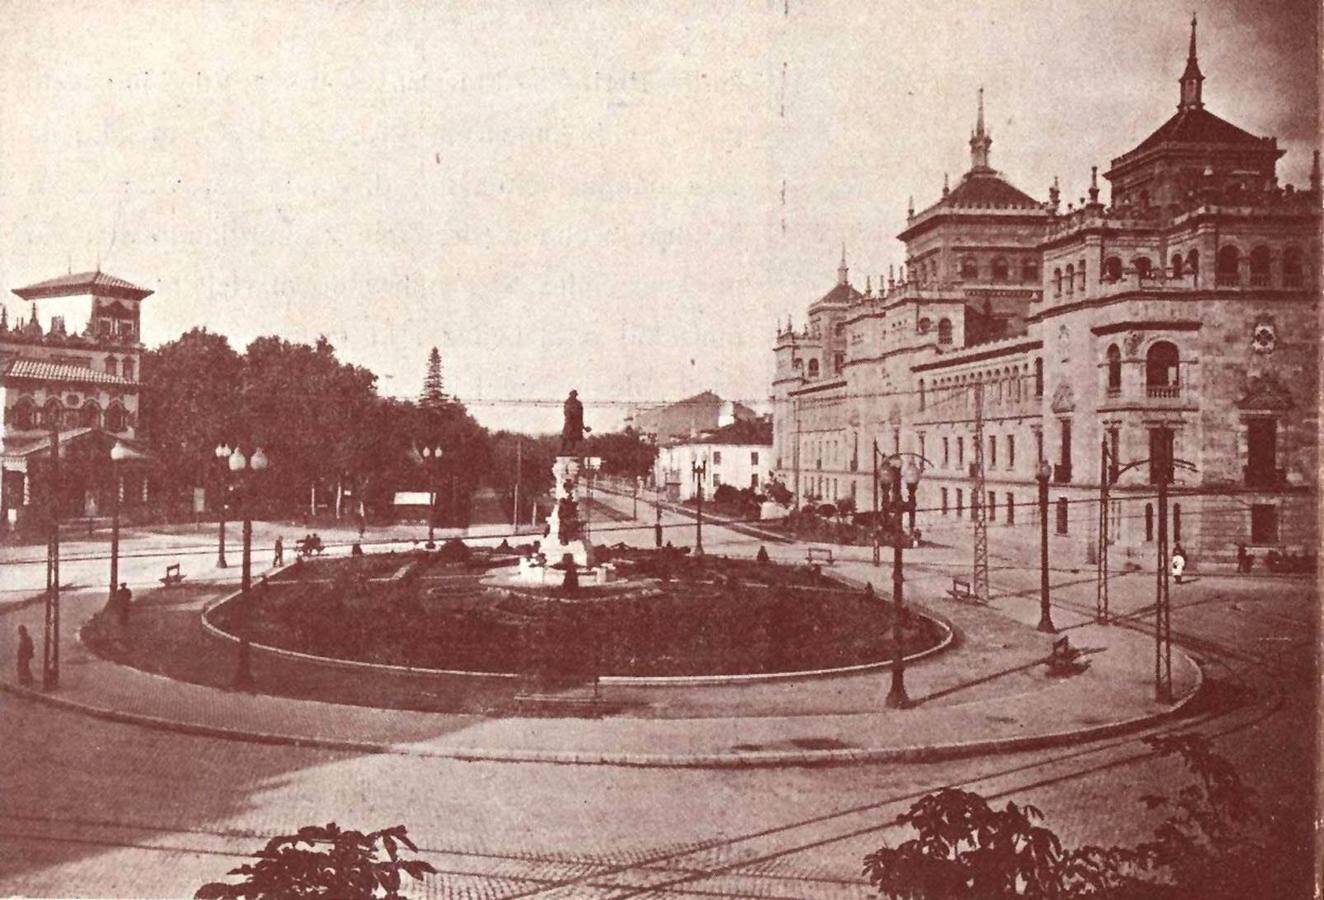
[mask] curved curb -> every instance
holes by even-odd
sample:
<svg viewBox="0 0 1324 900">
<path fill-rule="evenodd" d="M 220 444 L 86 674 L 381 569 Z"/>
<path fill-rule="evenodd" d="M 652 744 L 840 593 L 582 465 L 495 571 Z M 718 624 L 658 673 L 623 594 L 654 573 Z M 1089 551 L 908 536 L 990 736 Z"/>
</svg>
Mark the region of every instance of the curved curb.
<svg viewBox="0 0 1324 900">
<path fill-rule="evenodd" d="M 605 686 L 634 687 L 659 687 L 732 686 L 847 676 L 891 670 L 894 660 L 888 659 L 836 668 L 778 672 L 723 675 L 654 676 L 601 676 L 598 681 Z M 471 678 L 477 680 L 515 680 L 526 677 L 518 673 L 436 669 L 369 662 L 316 655 L 249 641 L 250 651 L 318 666 L 392 675 L 431 677 Z M 949 649 L 957 640 L 956 628 L 946 618 L 927 609 L 912 609 L 912 614 L 920 616 L 935 624 L 943 635 L 937 644 L 903 657 L 903 664 L 907 665 Z M 240 596 L 241 592 L 237 590 L 205 603 L 200 615 L 202 629 L 214 639 L 239 644 L 241 639 L 211 623 L 208 614 Z"/>
<path fill-rule="evenodd" d="M 1039 735 L 902 747 L 785 751 L 739 751 L 683 754 L 495 749 L 461 747 L 439 748 L 254 732 L 177 721 L 97 707 L 0 681 L 0 689 L 20 697 L 114 722 L 181 734 L 272 745 L 366 754 L 392 755 L 474 762 L 495 762 L 657 768 L 738 768 L 836 765 L 870 763 L 922 763 L 1002 753 L 1037 750 L 1117 736 L 1178 716 L 1203 688 L 1204 671 L 1197 661 L 1181 653 L 1196 672 L 1196 685 L 1169 709 L 1111 723 Z"/>
</svg>

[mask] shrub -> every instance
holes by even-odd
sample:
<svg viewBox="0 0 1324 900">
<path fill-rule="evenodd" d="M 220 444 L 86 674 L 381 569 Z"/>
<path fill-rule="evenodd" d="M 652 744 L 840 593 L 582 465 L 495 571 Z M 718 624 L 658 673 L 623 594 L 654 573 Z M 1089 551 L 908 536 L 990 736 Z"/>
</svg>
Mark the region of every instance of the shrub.
<svg viewBox="0 0 1324 900">
<path fill-rule="evenodd" d="M 400 859 L 400 847 L 416 853 L 418 848 L 407 836 L 405 826 L 401 825 L 366 834 L 356 831 L 343 831 L 334 822 L 324 826 L 305 826 L 295 834 L 274 837 L 256 854 L 257 862 L 231 869 L 229 874 L 247 876 L 239 884 L 212 882 L 199 887 L 194 900 L 245 900 L 269 897 L 295 898 L 334 897 L 340 900 L 399 899 L 402 872 L 417 880 L 437 870 L 426 861 Z"/>
</svg>

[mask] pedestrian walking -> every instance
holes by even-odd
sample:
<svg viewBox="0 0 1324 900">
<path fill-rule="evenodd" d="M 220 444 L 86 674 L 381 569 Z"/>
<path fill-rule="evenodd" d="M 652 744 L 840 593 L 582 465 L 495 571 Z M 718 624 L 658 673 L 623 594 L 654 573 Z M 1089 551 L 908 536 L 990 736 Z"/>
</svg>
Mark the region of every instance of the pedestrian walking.
<svg viewBox="0 0 1324 900">
<path fill-rule="evenodd" d="M 1182 579 L 1186 563 L 1186 558 L 1184 550 L 1178 542 L 1174 548 L 1171 561 L 1171 572 L 1177 585 L 1183 584 Z"/>
<path fill-rule="evenodd" d="M 33 678 L 31 670 L 31 662 L 35 653 L 34 644 L 25 626 L 19 624 L 18 629 L 17 670 L 19 684 L 26 686 L 33 684 Z"/>
<path fill-rule="evenodd" d="M 360 542 L 363 540 L 366 528 L 366 521 L 364 516 L 361 512 L 356 515 L 357 530 Z"/>
<path fill-rule="evenodd" d="M 283 536 L 279 536 L 275 539 L 273 558 L 273 567 L 278 567 L 283 565 L 283 555 L 284 551 Z"/>
<path fill-rule="evenodd" d="M 125 582 L 121 584 L 116 594 L 117 608 L 119 619 L 121 626 L 127 626 L 132 599 L 132 593 Z"/>
</svg>

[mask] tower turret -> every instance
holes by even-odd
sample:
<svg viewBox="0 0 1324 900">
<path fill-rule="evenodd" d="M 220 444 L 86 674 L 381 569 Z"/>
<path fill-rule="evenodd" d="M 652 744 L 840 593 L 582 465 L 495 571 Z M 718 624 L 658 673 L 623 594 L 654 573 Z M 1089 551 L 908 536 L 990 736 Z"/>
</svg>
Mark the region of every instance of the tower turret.
<svg viewBox="0 0 1324 900">
<path fill-rule="evenodd" d="M 1198 66 L 1197 57 L 1196 18 L 1194 13 L 1191 22 L 1191 32 L 1187 64 L 1180 80 L 1180 97 L 1179 110 L 1202 108 L 1202 82 L 1204 78 Z"/>
</svg>

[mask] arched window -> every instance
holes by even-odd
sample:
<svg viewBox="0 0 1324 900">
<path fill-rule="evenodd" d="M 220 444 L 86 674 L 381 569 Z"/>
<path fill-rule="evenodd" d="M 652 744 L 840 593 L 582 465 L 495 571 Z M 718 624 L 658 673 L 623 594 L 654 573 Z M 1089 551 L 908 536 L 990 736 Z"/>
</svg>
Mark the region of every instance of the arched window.
<svg viewBox="0 0 1324 900">
<path fill-rule="evenodd" d="M 1021 280 L 1025 283 L 1036 283 L 1040 281 L 1040 270 L 1038 262 L 1032 259 L 1025 259 L 1022 264 L 1022 271 Z"/>
<path fill-rule="evenodd" d="M 961 260 L 960 267 L 960 274 L 963 280 L 973 280 L 977 278 L 978 272 L 977 263 L 973 257 L 966 257 Z"/>
<path fill-rule="evenodd" d="M 119 433 L 125 431 L 127 427 L 127 414 L 122 406 L 116 400 L 108 406 L 105 416 L 105 429 L 110 432 L 115 433 Z"/>
<path fill-rule="evenodd" d="M 1078 261 L 1076 273 L 1079 280 L 1078 286 L 1080 290 L 1084 291 L 1086 283 L 1086 266 L 1084 258 L 1082 258 Z"/>
<path fill-rule="evenodd" d="M 134 360 L 127 358 L 122 361 L 121 373 L 124 378 L 129 380 L 133 380 L 135 376 L 135 371 Z"/>
<path fill-rule="evenodd" d="M 30 430 L 36 427 L 36 404 L 30 399 L 25 397 L 19 399 L 12 408 L 11 416 L 13 425 L 16 430 Z"/>
<path fill-rule="evenodd" d="M 1145 526 L 1145 542 L 1151 542 L 1154 538 L 1154 508 L 1152 504 L 1147 503 L 1144 510 Z"/>
<path fill-rule="evenodd" d="M 809 360 L 808 367 L 808 377 L 813 378 L 818 377 L 820 370 L 820 364 L 818 359 L 814 358 Z"/>
<path fill-rule="evenodd" d="M 1283 255 L 1283 285 L 1289 287 L 1299 287 L 1304 283 L 1303 256 L 1302 251 L 1296 247 L 1287 247 Z"/>
<path fill-rule="evenodd" d="M 1121 392 L 1122 364 L 1121 353 L 1116 344 L 1110 344 L 1106 351 L 1107 367 L 1107 390 L 1110 395 L 1115 395 Z"/>
<path fill-rule="evenodd" d="M 993 281 L 1005 281 L 1009 279 L 1010 275 L 1010 265 L 1008 261 L 1005 257 L 996 257 L 993 262 L 992 267 Z"/>
<path fill-rule="evenodd" d="M 1036 358 L 1034 362 L 1034 397 L 1041 398 L 1044 392 L 1043 363 L 1041 358 Z"/>
<path fill-rule="evenodd" d="M 1184 274 L 1184 270 L 1183 259 L 1180 253 L 1172 254 L 1171 261 L 1171 267 L 1173 278 L 1181 278 Z"/>
<path fill-rule="evenodd" d="M 115 356 L 107 356 L 105 363 L 105 369 L 108 374 L 114 375 L 118 375 L 118 362 Z"/>
<path fill-rule="evenodd" d="M 46 401 L 43 408 L 42 427 L 50 429 L 59 429 L 62 425 L 63 411 L 63 407 L 59 399 L 52 397 Z"/>
<path fill-rule="evenodd" d="M 1179 359 L 1177 347 L 1169 341 L 1158 341 L 1149 348 L 1146 357 L 1146 383 L 1149 397 L 1176 397 L 1179 381 Z"/>
<path fill-rule="evenodd" d="M 1105 260 L 1103 270 L 1103 280 L 1106 282 L 1116 282 L 1121 280 L 1123 273 L 1123 268 L 1121 258 L 1114 256 L 1110 256 Z"/>
<path fill-rule="evenodd" d="M 927 334 L 930 330 L 932 326 L 931 320 L 927 317 L 919 319 L 918 326 L 918 330 L 920 334 Z"/>
<path fill-rule="evenodd" d="M 79 417 L 81 426 L 86 427 L 99 427 L 101 422 L 101 411 L 99 406 L 94 400 L 89 400 L 81 408 Z"/>
<path fill-rule="evenodd" d="M 1075 277 L 1075 268 L 1073 264 L 1068 264 L 1065 271 L 1066 291 L 1069 295 L 1074 291 Z"/>
<path fill-rule="evenodd" d="M 1187 255 L 1186 260 L 1186 269 L 1193 278 L 1198 279 L 1199 265 L 1199 252 L 1193 248 Z"/>
<path fill-rule="evenodd" d="M 1062 292 L 1062 288 L 1063 274 L 1061 268 L 1055 268 L 1054 273 L 1053 280 L 1055 296 L 1060 296 Z"/>
<path fill-rule="evenodd" d="M 1240 253 L 1237 247 L 1232 245 L 1227 245 L 1218 250 L 1216 258 L 1216 286 L 1235 286 L 1239 284 Z"/>
<path fill-rule="evenodd" d="M 951 320 L 944 318 L 939 320 L 937 332 L 938 342 L 941 345 L 947 345 L 952 343 L 953 339 L 953 332 Z"/>
<path fill-rule="evenodd" d="M 1133 259 L 1133 267 L 1137 274 L 1138 279 L 1143 280 L 1151 278 L 1152 262 L 1147 256 L 1141 256 Z"/>
<path fill-rule="evenodd" d="M 1263 245 L 1259 245 L 1252 250 L 1249 256 L 1250 282 L 1252 286 L 1267 286 L 1270 282 L 1270 262 L 1271 256 L 1269 248 Z"/>
</svg>

